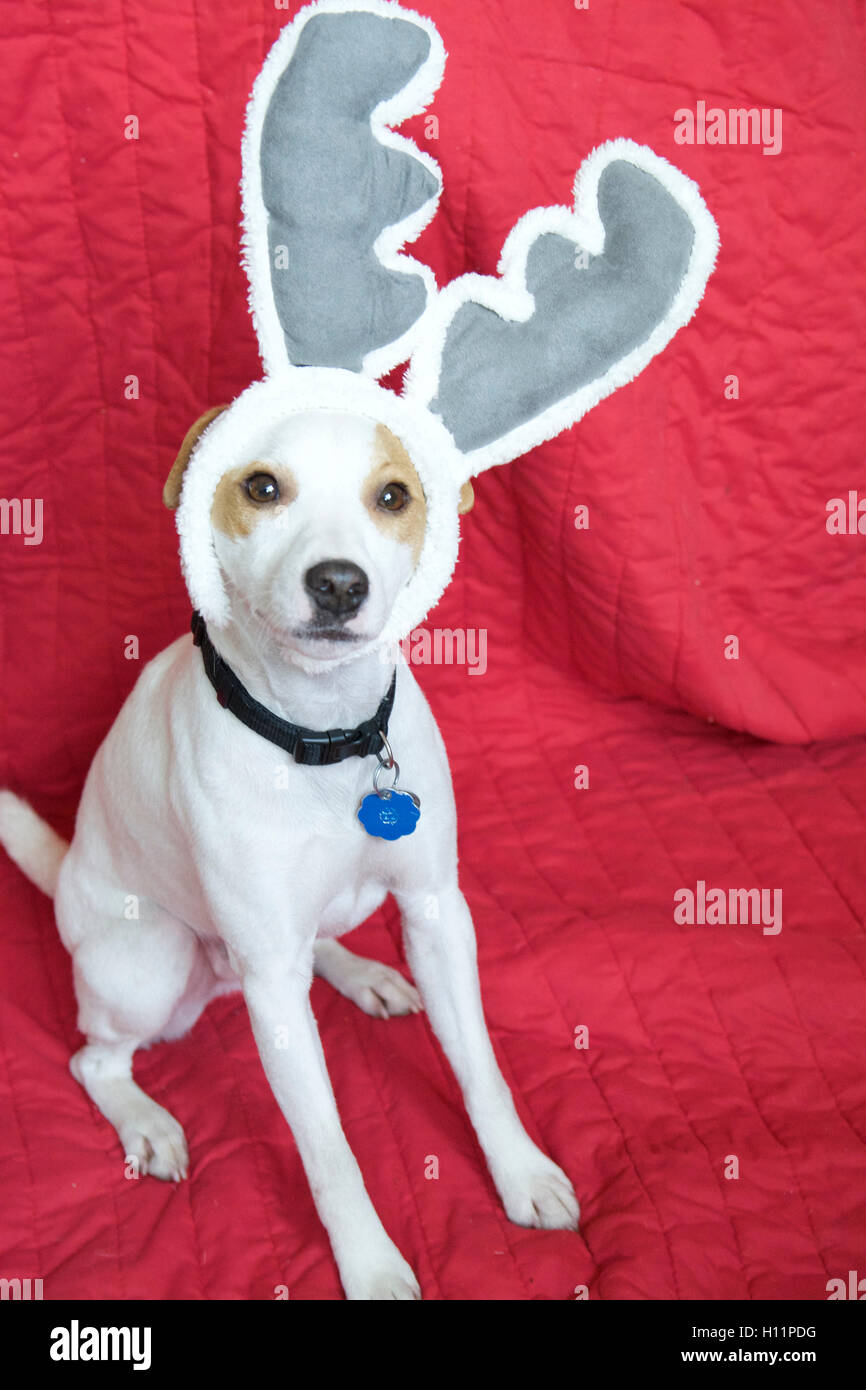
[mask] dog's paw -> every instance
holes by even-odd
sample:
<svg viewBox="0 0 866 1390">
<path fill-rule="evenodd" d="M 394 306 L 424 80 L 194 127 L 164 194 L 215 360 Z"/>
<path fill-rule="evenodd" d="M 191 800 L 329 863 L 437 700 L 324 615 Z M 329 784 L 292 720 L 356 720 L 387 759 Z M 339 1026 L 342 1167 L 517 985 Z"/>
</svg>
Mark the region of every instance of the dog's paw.
<svg viewBox="0 0 866 1390">
<path fill-rule="evenodd" d="M 366 1261 L 363 1270 L 341 1271 L 341 1278 L 348 1301 L 420 1301 L 422 1297 L 419 1285 L 411 1268 L 393 1246 L 381 1259 Z"/>
<path fill-rule="evenodd" d="M 187 1145 L 182 1127 L 168 1112 L 154 1102 L 152 1108 L 124 1124 L 120 1132 L 126 1162 L 135 1161 L 138 1176 L 150 1175 L 165 1181 L 178 1182 L 188 1177 L 189 1162 Z"/>
<path fill-rule="evenodd" d="M 368 1015 L 385 1018 L 420 1012 L 423 1008 L 422 1000 L 416 988 L 398 971 L 375 961 L 358 959 L 352 970 L 338 986 L 342 993 L 352 1000 Z"/>
<path fill-rule="evenodd" d="M 577 1230 L 580 1216 L 579 1205 L 571 1183 L 563 1171 L 537 1149 L 535 1155 L 522 1165 L 496 1177 L 496 1185 L 509 1220 L 521 1226 L 548 1229 L 566 1229 Z"/>
</svg>

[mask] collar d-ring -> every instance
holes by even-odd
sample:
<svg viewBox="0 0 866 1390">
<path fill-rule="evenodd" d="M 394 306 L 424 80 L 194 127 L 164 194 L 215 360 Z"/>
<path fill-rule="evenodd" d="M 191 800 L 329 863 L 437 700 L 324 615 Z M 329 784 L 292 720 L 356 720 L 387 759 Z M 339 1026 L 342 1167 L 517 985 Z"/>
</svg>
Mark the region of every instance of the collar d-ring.
<svg viewBox="0 0 866 1390">
<path fill-rule="evenodd" d="M 396 789 L 399 778 L 399 764 L 392 758 L 390 765 L 381 760 L 379 766 L 375 769 L 373 780 L 374 791 L 378 797 L 388 800 L 395 789 Z M 380 789 L 379 780 L 383 772 L 393 769 L 394 775 L 394 780 L 389 788 Z"/>
<path fill-rule="evenodd" d="M 378 731 L 384 747 L 387 752 L 387 758 L 383 758 L 381 749 L 377 750 L 377 757 L 382 768 L 390 769 L 396 765 L 396 761 L 394 757 L 392 749 L 384 732 L 380 728 Z"/>
</svg>

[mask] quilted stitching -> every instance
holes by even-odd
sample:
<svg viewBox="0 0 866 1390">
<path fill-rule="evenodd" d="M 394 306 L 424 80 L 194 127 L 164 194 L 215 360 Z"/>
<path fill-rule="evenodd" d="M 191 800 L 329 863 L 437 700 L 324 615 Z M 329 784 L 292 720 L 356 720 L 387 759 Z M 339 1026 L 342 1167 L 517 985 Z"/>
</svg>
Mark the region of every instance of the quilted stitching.
<svg viewBox="0 0 866 1390">
<path fill-rule="evenodd" d="M 865 212 L 861 12 L 823 0 L 805 27 L 793 0 L 768 8 L 593 6 L 587 11 L 485 0 L 426 0 L 452 57 L 437 101 L 444 204 L 416 248 L 443 281 L 466 268 L 492 272 L 509 226 L 530 205 L 567 198 L 574 169 L 593 144 L 620 133 L 649 144 L 697 180 L 721 228 L 723 255 L 695 321 L 635 384 L 601 404 L 571 434 L 480 480 L 456 579 L 428 626 L 487 628 L 489 671 L 478 678 L 455 666 L 419 670 L 449 746 L 458 798 L 462 878 L 476 919 L 484 999 L 494 1044 L 526 1125 L 573 1177 L 585 1212 L 581 1235 L 523 1231 L 504 1220 L 449 1069 L 423 1018 L 371 1021 L 317 981 L 313 999 L 346 1129 L 385 1225 L 418 1269 L 426 1298 L 570 1299 L 581 1284 L 596 1298 L 824 1298 L 826 1280 L 863 1265 L 866 773 L 862 537 L 826 535 L 825 503 L 857 486 L 863 419 L 858 356 L 863 289 L 854 279 Z M 237 249 L 240 122 L 249 85 L 286 14 L 239 0 L 228 25 L 201 0 L 130 0 L 96 25 L 86 7 L 23 7 L 5 12 L 7 67 L 0 94 L 4 186 L 14 191 L 2 208 L 4 496 L 43 496 L 46 539 L 37 547 L 0 535 L 2 774 L 67 834 L 89 759 L 141 667 L 122 653 L 131 632 L 145 661 L 187 626 L 187 606 L 160 489 L 177 441 L 202 408 L 233 396 L 258 373 Z M 293 1299 L 342 1297 L 295 1148 L 266 1085 L 241 1001 L 218 1000 L 187 1039 L 139 1055 L 136 1076 L 180 1117 L 191 1139 L 192 1179 L 178 1189 L 124 1180 L 113 1134 L 66 1070 L 76 1038 L 69 966 L 45 901 L 3 860 L 0 947 L 0 1137 L 5 1189 L 0 1275 L 44 1278 L 46 1298 L 268 1299 L 285 1283 Z M 739 107 L 749 92 L 784 110 L 784 152 L 674 144 L 673 112 L 698 100 Z M 675 924 L 672 894 L 697 883 L 783 888 L 784 930 Z M 397 918 L 389 907 L 356 933 L 354 949 L 400 964 Z M 722 658 L 727 633 L 741 636 L 740 661 Z M 127 114 L 139 115 L 140 140 L 121 138 Z M 573 529 L 576 505 L 590 506 L 590 530 Z M 590 789 L 574 790 L 575 765 L 590 767 Z M 740 376 L 740 400 L 724 399 L 727 374 Z M 140 378 L 140 399 L 123 397 L 128 374 Z M 439 1157 L 439 1180 L 423 1176 L 429 1154 Z M 589 1049 L 574 1048 L 576 1026 L 589 1028 Z M 404 127 L 424 147 L 423 116 Z"/>
</svg>

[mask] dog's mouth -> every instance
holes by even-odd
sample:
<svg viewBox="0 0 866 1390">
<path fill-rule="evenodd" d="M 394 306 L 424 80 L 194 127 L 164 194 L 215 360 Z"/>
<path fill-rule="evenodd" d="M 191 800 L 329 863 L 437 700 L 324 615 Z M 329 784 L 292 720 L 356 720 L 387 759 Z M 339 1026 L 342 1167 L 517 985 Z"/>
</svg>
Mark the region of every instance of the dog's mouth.
<svg viewBox="0 0 866 1390">
<path fill-rule="evenodd" d="M 313 642 L 354 643 L 364 640 L 364 635 L 349 630 L 341 624 L 324 622 L 313 620 L 290 629 L 278 626 L 259 609 L 250 606 L 250 610 L 278 643 L 284 644 L 292 639 L 306 643 Z"/>
<path fill-rule="evenodd" d="M 295 638 L 306 641 L 356 642 L 362 640 L 362 635 L 354 632 L 348 631 L 345 627 L 332 625 L 322 625 L 313 623 L 294 629 L 292 634 Z"/>
</svg>

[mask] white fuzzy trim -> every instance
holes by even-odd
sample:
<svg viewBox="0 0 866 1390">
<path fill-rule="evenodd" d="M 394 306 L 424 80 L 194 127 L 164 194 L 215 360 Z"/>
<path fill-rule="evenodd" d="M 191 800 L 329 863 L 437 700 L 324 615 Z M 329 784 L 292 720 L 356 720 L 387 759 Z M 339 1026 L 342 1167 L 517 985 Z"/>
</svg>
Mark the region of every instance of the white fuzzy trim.
<svg viewBox="0 0 866 1390">
<path fill-rule="evenodd" d="M 430 39 L 429 55 L 405 87 L 373 108 L 370 121 L 373 137 L 385 146 L 404 151 L 424 165 L 437 181 L 437 191 L 427 202 L 399 222 L 383 229 L 372 248 L 385 269 L 415 272 L 423 278 L 428 304 L 436 295 L 436 281 L 429 268 L 399 251 L 406 241 L 414 241 L 435 214 L 441 192 L 441 172 L 436 161 L 413 142 L 388 128 L 426 109 L 441 82 L 447 54 L 433 22 L 388 0 L 313 0 L 285 27 L 272 47 L 255 82 L 248 102 L 242 145 L 242 262 L 249 281 L 249 306 L 266 375 L 273 375 L 290 365 L 273 294 L 267 232 L 268 218 L 262 195 L 260 153 L 263 124 L 270 100 L 294 53 L 303 28 L 316 14 L 366 12 L 412 22 L 424 29 Z M 365 375 L 378 378 L 406 359 L 418 341 L 417 332 L 419 319 L 399 339 L 366 353 L 362 369 Z"/>
<path fill-rule="evenodd" d="M 500 278 L 469 273 L 448 284 L 425 314 L 423 338 L 406 373 L 403 398 L 419 406 L 428 406 L 436 397 L 446 334 L 456 312 L 466 301 L 481 304 L 510 321 L 525 322 L 534 311 L 534 298 L 525 284 L 526 261 L 531 247 L 540 234 L 553 231 L 594 255 L 603 253 L 605 234 L 598 208 L 598 183 L 603 170 L 613 161 L 625 160 L 646 171 L 663 184 L 692 222 L 695 234 L 689 264 L 670 309 L 647 339 L 594 380 L 492 442 L 463 455 L 464 480 L 494 465 L 508 462 L 570 427 L 603 398 L 631 380 L 666 346 L 677 330 L 692 318 L 716 261 L 719 245 L 718 229 L 695 183 L 660 155 L 627 139 L 615 139 L 595 148 L 578 170 L 574 185 L 575 209 L 559 206 L 532 209 L 517 222 L 505 242 L 498 267 Z"/>
<path fill-rule="evenodd" d="M 186 470 L 177 517 L 183 571 L 192 602 L 212 628 L 219 629 L 229 618 L 229 603 L 216 554 L 210 517 L 216 487 L 224 472 L 248 456 L 252 427 L 266 429 L 295 413 L 312 410 L 343 411 L 384 424 L 404 443 L 418 472 L 427 502 L 427 530 L 415 573 L 398 596 L 385 629 L 375 642 L 354 648 L 344 661 L 399 641 L 421 622 L 448 585 L 457 559 L 460 461 L 449 432 L 431 413 L 408 405 L 400 397 L 358 374 L 339 368 L 288 367 L 280 374 L 249 386 L 201 435 Z"/>
</svg>

